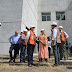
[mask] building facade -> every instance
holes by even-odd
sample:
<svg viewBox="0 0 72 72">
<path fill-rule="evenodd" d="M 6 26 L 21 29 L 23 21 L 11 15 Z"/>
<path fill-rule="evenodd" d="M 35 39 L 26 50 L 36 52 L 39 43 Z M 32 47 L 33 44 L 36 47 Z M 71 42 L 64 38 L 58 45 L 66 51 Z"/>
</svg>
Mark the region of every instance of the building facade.
<svg viewBox="0 0 72 72">
<path fill-rule="evenodd" d="M 31 25 L 35 25 L 36 27 L 35 32 L 38 37 L 40 35 L 40 31 L 43 27 L 45 30 L 45 34 L 48 36 L 50 36 L 51 32 L 51 23 L 54 21 L 58 23 L 58 26 L 61 25 L 64 27 L 64 31 L 66 31 L 68 33 L 69 37 L 69 42 L 71 42 L 72 44 L 72 31 L 71 33 L 72 27 L 71 29 L 72 25 L 72 0 L 0 0 L 0 21 L 2 24 L 2 26 L 0 28 L 0 54 L 6 55 L 9 54 L 9 50 L 10 44 L 8 40 L 9 37 L 14 34 L 15 31 L 18 30 L 20 32 L 24 30 L 27 25 L 28 29 L 30 26 Z"/>
<path fill-rule="evenodd" d="M 72 18 L 72 12 L 71 14 L 72 10 L 72 0 L 39 0 L 38 3 L 38 22 L 37 29 L 38 27 L 37 31 L 38 37 L 40 33 L 40 29 L 43 28 L 45 29 L 45 32 L 47 36 L 50 36 L 51 32 L 50 29 L 51 31 L 51 23 L 55 21 L 56 22 L 57 22 L 59 27 L 61 25 L 65 28 L 63 30 L 67 32 L 69 36 L 69 42 L 71 42 L 72 44 L 72 32 L 71 34 L 72 21 L 71 16 Z"/>
<path fill-rule="evenodd" d="M 19 32 L 23 31 L 26 26 L 30 27 L 31 24 L 34 24 L 36 26 L 36 30 L 35 31 L 37 35 L 37 18 L 38 20 L 37 15 L 37 11 L 38 7 L 37 9 L 38 4 L 37 0 L 0 0 L 0 21 L 2 24 L 2 26 L 0 28 L 0 54 L 4 55 L 8 55 L 9 54 L 9 50 L 10 44 L 8 40 L 10 36 L 14 34 L 17 29 Z"/>
</svg>

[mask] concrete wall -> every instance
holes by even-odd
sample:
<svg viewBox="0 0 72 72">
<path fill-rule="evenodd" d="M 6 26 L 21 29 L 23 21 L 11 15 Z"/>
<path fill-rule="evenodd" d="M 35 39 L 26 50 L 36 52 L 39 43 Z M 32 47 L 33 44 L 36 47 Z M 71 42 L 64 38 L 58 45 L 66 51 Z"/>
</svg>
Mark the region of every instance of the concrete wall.
<svg viewBox="0 0 72 72">
<path fill-rule="evenodd" d="M 2 55 L 7 54 L 9 54 L 9 50 L 10 44 L 8 40 L 9 37 L 14 34 L 15 30 L 18 30 L 20 33 L 21 29 L 21 22 L 20 22 L 22 18 L 22 4 L 23 4 L 22 0 L 0 0 L 0 21 L 2 24 L 2 26 L 0 28 L 0 54 L 4 54 Z"/>
<path fill-rule="evenodd" d="M 35 33 L 37 35 L 37 22 L 38 22 L 38 0 L 23 0 L 23 7 L 22 7 L 22 24 L 21 24 L 21 31 L 23 31 L 24 29 L 27 26 L 28 28 L 30 28 L 30 25 L 34 25 L 36 27 L 35 29 Z M 35 48 L 35 52 L 37 52 L 37 48 Z M 27 25 L 25 26 L 25 25 Z"/>
<path fill-rule="evenodd" d="M 70 41 L 72 45 L 72 0 L 70 0 L 70 2 L 66 10 L 66 20 L 64 28 L 65 30 L 69 35 L 69 43 Z"/>
<path fill-rule="evenodd" d="M 9 49 L 10 45 L 9 41 L 8 40 L 9 37 L 13 34 L 14 34 L 15 30 L 18 30 L 19 32 L 24 30 L 25 26 L 25 25 L 29 27 L 31 26 L 29 25 L 35 25 L 36 27 L 35 32 L 38 37 L 40 34 L 40 29 L 44 28 L 47 36 L 50 36 L 51 32 L 50 31 L 51 27 L 50 27 L 52 22 L 55 21 L 58 23 L 58 26 L 61 25 L 64 27 L 64 31 L 66 31 L 69 35 L 70 36 L 69 40 L 72 44 L 72 31 L 71 33 L 72 28 L 71 30 L 72 24 L 72 19 L 71 21 L 72 17 L 72 0 L 0 0 L 0 22 L 2 22 L 2 26 L 0 28 L 0 54 L 8 54 Z M 65 11 L 66 20 L 62 21 L 57 21 L 56 18 L 56 11 Z M 42 21 L 41 12 L 51 12 L 51 21 Z"/>
<path fill-rule="evenodd" d="M 8 40 L 9 37 L 14 34 L 14 33 L 17 29 L 19 32 L 24 30 L 25 29 L 25 25 L 23 24 L 26 24 L 26 26 L 30 27 L 30 25 L 35 25 L 36 27 L 35 32 L 37 36 L 37 20 L 38 20 L 37 16 L 37 12 L 38 8 L 37 9 L 38 5 L 38 1 L 36 0 L 0 0 L 0 21 L 2 24 L 2 26 L 0 28 L 0 54 L 5 55 L 9 54 L 9 50 L 10 44 Z"/>
<path fill-rule="evenodd" d="M 37 18 L 37 11 L 38 11 L 37 5 L 38 6 L 38 1 L 37 0 L 23 0 L 23 9 L 22 9 L 22 26 L 21 26 L 21 29 L 23 31 L 24 28 L 25 28 L 25 25 L 28 26 L 28 28 L 30 28 L 30 25 L 35 25 L 36 26 L 35 32 L 37 36 L 37 20 L 39 19 Z M 24 25 L 24 24 L 26 24 Z"/>
<path fill-rule="evenodd" d="M 40 29 L 43 28 L 45 29 L 45 32 L 47 36 L 50 36 L 51 32 L 50 31 L 51 27 L 51 23 L 54 21 L 58 23 L 58 26 L 61 25 L 64 27 L 64 31 L 66 31 L 69 35 L 70 36 L 69 41 L 70 42 L 72 43 L 72 34 L 71 36 L 72 32 L 71 33 L 72 28 L 71 30 L 72 24 L 72 0 L 38 0 L 38 31 L 37 32 L 39 33 L 37 33 L 39 37 L 40 31 Z M 56 11 L 65 11 L 66 20 L 62 21 L 57 21 L 56 18 Z M 51 21 L 42 21 L 41 12 L 51 12 Z"/>
</svg>

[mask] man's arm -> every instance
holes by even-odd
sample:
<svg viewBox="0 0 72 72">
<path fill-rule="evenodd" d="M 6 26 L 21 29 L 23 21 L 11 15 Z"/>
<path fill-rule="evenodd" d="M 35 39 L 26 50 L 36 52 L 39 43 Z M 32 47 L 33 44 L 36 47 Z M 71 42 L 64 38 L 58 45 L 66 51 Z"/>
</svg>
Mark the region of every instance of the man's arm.
<svg viewBox="0 0 72 72">
<path fill-rule="evenodd" d="M 23 40 L 27 39 L 28 38 L 22 35 L 21 38 Z"/>
<path fill-rule="evenodd" d="M 25 38 L 29 39 L 30 35 L 30 31 L 27 32 L 27 37 Z"/>
<path fill-rule="evenodd" d="M 52 41 L 56 40 L 57 32 L 57 30 L 55 28 L 53 31 Z"/>
<path fill-rule="evenodd" d="M 64 33 L 67 40 L 69 37 L 69 36 L 65 31 Z"/>
<path fill-rule="evenodd" d="M 57 30 L 55 28 L 53 31 L 52 41 L 51 42 L 51 46 L 53 46 L 57 43 L 56 42 Z"/>
<path fill-rule="evenodd" d="M 12 35 L 9 39 L 9 41 L 12 45 L 12 40 L 11 42 L 12 37 Z"/>
</svg>

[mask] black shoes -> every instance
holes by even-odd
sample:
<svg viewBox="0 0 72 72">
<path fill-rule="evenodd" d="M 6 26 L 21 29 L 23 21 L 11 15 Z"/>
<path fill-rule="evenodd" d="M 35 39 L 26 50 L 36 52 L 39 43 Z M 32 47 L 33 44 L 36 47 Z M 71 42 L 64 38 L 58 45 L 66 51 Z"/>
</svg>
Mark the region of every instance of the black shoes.
<svg viewBox="0 0 72 72">
<path fill-rule="evenodd" d="M 9 63 L 12 63 L 12 60 L 9 60 Z M 13 60 L 13 63 L 15 63 L 15 60 Z"/>
<path fill-rule="evenodd" d="M 36 66 L 34 63 L 31 65 Z"/>
<path fill-rule="evenodd" d="M 53 67 L 55 67 L 59 66 L 59 64 L 54 64 Z"/>
<path fill-rule="evenodd" d="M 27 66 L 30 66 L 28 67 L 36 66 L 34 63 Z"/>
<path fill-rule="evenodd" d="M 10 63 L 13 61 L 10 59 L 9 62 Z"/>
<path fill-rule="evenodd" d="M 20 63 L 25 63 L 25 61 L 20 61 Z"/>
<path fill-rule="evenodd" d="M 25 63 L 25 62 L 24 58 L 22 61 L 20 58 L 20 63 Z"/>
<path fill-rule="evenodd" d="M 13 60 L 13 63 L 15 63 L 15 60 Z"/>
<path fill-rule="evenodd" d="M 9 63 L 11 63 L 13 59 L 13 58 L 14 57 L 10 58 Z"/>
</svg>

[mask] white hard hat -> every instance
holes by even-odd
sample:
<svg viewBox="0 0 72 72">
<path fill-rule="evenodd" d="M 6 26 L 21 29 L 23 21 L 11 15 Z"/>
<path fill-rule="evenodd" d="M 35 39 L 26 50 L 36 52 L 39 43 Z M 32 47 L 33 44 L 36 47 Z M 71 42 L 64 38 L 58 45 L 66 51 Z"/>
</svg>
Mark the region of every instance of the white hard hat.
<svg viewBox="0 0 72 72">
<path fill-rule="evenodd" d="M 50 25 L 58 25 L 56 24 L 58 23 L 54 22 Z"/>
<path fill-rule="evenodd" d="M 63 26 L 60 26 L 58 27 L 63 29 Z"/>
<path fill-rule="evenodd" d="M 1 22 L 0 25 L 1 27 Z"/>
<path fill-rule="evenodd" d="M 32 25 L 29 27 L 32 28 L 34 27 L 35 29 L 35 27 L 36 26 Z"/>
<path fill-rule="evenodd" d="M 41 31 L 46 31 L 43 29 L 41 29 Z"/>
<path fill-rule="evenodd" d="M 24 32 L 27 32 L 27 29 L 24 29 Z"/>
</svg>

